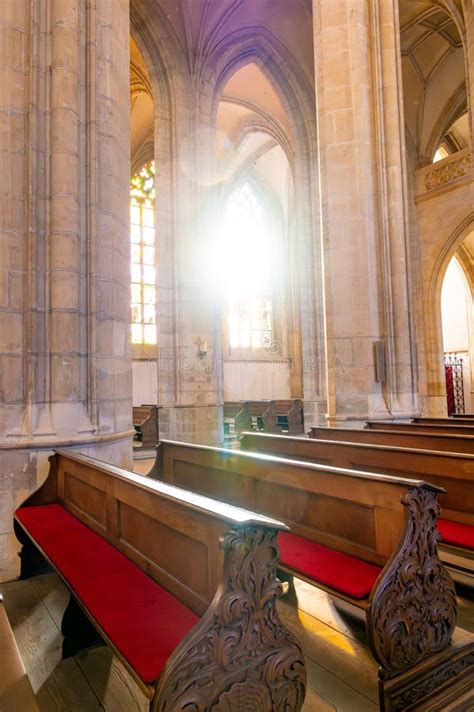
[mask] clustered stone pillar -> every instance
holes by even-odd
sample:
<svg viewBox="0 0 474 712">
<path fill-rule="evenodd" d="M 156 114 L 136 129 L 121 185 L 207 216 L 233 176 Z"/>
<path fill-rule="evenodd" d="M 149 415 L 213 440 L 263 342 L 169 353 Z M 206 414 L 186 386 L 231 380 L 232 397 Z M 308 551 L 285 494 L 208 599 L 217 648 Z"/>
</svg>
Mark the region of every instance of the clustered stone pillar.
<svg viewBox="0 0 474 712">
<path fill-rule="evenodd" d="M 129 25 L 127 0 L 87 0 L 79 4 L 70 0 L 32 0 L 28 2 L 9 2 L 2 4 L 0 53 L 2 186 L 1 191 L 0 327 L 1 375 L 0 412 L 0 578 L 12 578 L 17 570 L 16 541 L 12 534 L 12 511 L 43 478 L 52 447 L 74 445 L 100 458 L 125 465 L 131 465 L 131 383 L 128 328 L 129 314 L 128 200 L 129 182 L 129 112 L 125 109 L 129 99 Z"/>
<path fill-rule="evenodd" d="M 321 200 L 325 288 L 329 424 L 363 421 L 369 417 L 410 416 L 416 407 L 412 394 L 415 390 L 413 361 L 410 349 L 410 308 L 407 275 L 406 204 L 404 138 L 397 3 L 393 0 L 341 0 L 319 0 L 313 3 L 318 134 L 320 154 Z M 382 343 L 381 360 L 385 373 L 379 372 L 376 381 L 374 351 L 378 341 Z"/>
<path fill-rule="evenodd" d="M 212 242 L 212 210 L 215 180 L 213 133 L 210 111 L 210 100 L 201 86 L 186 94 L 180 94 L 181 108 L 175 127 L 177 177 L 174 186 L 176 193 L 174 203 L 176 211 L 173 234 L 161 240 L 160 221 L 163 217 L 158 212 L 158 232 L 160 236 L 160 247 L 158 299 L 159 303 L 158 361 L 159 427 L 160 437 L 216 445 L 221 444 L 223 439 L 222 364 L 220 322 L 222 305 L 217 301 L 212 281 L 213 270 L 211 264 L 214 253 Z M 165 223 L 170 217 L 164 215 Z"/>
</svg>

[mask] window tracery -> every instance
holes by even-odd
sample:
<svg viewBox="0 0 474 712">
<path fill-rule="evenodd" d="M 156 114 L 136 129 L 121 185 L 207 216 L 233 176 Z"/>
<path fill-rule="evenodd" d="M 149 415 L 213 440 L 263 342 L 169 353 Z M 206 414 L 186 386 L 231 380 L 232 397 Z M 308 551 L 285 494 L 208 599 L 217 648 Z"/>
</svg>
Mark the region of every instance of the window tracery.
<svg viewBox="0 0 474 712">
<path fill-rule="evenodd" d="M 229 344 L 230 348 L 255 349 L 270 348 L 273 340 L 272 272 L 272 247 L 267 210 L 258 192 L 250 182 L 243 182 L 234 189 L 225 205 L 222 238 L 225 242 L 225 266 Z"/>
<path fill-rule="evenodd" d="M 131 179 L 130 194 L 130 232 L 131 254 L 131 338 L 132 344 L 153 345 L 157 343 L 156 308 L 156 256 L 155 233 L 155 165 L 153 160 L 143 166 Z"/>
</svg>

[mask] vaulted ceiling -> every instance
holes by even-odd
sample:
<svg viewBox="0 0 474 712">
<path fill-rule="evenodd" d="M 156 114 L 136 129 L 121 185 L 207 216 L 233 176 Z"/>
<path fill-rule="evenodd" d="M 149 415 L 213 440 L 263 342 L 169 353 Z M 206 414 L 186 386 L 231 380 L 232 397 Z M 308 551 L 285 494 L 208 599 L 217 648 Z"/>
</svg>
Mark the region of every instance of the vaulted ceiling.
<svg viewBox="0 0 474 712">
<path fill-rule="evenodd" d="M 174 31 L 183 52 L 187 55 L 190 66 L 193 66 L 236 32 L 248 28 L 261 28 L 277 39 L 293 57 L 296 63 L 305 73 L 309 81 L 313 84 L 313 68 L 312 33 L 313 35 L 311 0 L 179 0 L 159 0 L 160 7 Z"/>
<path fill-rule="evenodd" d="M 466 93 L 464 52 L 460 28 L 454 20 L 454 16 L 441 7 L 441 3 L 400 0 L 401 47 L 403 72 L 405 117 L 411 153 L 416 162 L 428 162 L 432 157 L 440 140 L 451 125 L 466 110 L 467 102 Z M 458 5 L 451 0 L 445 4 L 454 12 L 458 10 Z M 462 14 L 457 17 L 462 21 Z"/>
</svg>

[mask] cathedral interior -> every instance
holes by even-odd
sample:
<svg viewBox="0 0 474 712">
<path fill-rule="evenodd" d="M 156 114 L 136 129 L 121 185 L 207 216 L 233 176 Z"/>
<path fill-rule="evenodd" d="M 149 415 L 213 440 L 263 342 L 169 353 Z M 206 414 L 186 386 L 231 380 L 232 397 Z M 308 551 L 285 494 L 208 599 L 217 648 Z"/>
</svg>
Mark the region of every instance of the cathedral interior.
<svg viewBox="0 0 474 712">
<path fill-rule="evenodd" d="M 0 0 L 0 158 L 0 712 L 445 712 L 474 712 L 474 0 Z"/>
</svg>

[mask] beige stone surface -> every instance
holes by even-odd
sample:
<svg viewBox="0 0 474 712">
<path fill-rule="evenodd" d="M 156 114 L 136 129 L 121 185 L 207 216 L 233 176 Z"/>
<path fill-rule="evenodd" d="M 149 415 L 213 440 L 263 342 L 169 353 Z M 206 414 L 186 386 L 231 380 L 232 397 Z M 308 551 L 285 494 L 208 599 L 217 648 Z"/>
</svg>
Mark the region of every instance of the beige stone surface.
<svg viewBox="0 0 474 712">
<path fill-rule="evenodd" d="M 87 452 L 129 466 L 131 462 L 132 357 L 152 360 L 153 369 L 136 361 L 134 374 L 145 374 L 139 394 L 151 393 L 160 406 L 161 436 L 218 444 L 223 436 L 222 404 L 226 393 L 246 399 L 258 379 L 304 401 L 305 423 L 360 424 L 368 417 L 408 417 L 416 413 L 444 414 L 446 405 L 439 296 L 446 267 L 455 253 L 473 276 L 473 195 L 474 13 L 472 3 L 398 0 L 263 0 L 223 1 L 117 0 L 28 2 L 5 0 L 0 5 L 0 575 L 17 571 L 16 546 L 11 527 L 11 512 L 45 475 L 47 456 L 54 444 L 79 445 Z M 223 298 L 212 283 L 212 230 L 231 187 L 246 178 L 255 181 L 281 221 L 275 235 L 274 288 L 275 354 L 229 354 Z M 132 352 L 130 345 L 129 173 L 153 157 L 156 163 L 156 226 L 158 347 Z M 373 342 L 383 342 L 386 377 L 381 383 L 375 381 Z M 439 144 L 450 154 L 438 166 L 431 163 Z M 207 342 L 207 355 L 200 360 L 195 349 L 197 338 Z M 238 376 L 228 376 L 238 363 Z"/>
</svg>

